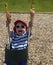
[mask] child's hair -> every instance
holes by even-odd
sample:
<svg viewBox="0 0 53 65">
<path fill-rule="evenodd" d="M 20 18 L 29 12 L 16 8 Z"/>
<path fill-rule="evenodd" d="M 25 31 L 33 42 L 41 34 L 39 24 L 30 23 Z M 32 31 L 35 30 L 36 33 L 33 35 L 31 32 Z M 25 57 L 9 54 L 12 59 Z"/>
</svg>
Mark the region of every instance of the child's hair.
<svg viewBox="0 0 53 65">
<path fill-rule="evenodd" d="M 17 19 L 14 23 L 14 28 L 13 28 L 16 33 L 16 25 L 19 23 L 21 23 L 25 25 L 26 27 L 26 31 L 28 29 L 28 25 L 26 21 L 18 20 Z"/>
</svg>

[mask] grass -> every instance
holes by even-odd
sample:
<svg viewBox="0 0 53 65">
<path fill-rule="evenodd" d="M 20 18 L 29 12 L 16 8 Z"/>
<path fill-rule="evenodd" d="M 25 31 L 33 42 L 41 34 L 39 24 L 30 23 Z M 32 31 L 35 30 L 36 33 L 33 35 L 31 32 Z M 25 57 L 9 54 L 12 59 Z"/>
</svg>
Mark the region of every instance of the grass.
<svg viewBox="0 0 53 65">
<path fill-rule="evenodd" d="M 31 0 L 6 0 L 8 4 L 8 10 L 11 12 L 28 12 L 31 7 Z M 34 2 L 33 7 L 34 7 L 36 12 L 53 12 L 53 0 L 34 0 Z M 0 12 L 4 12 L 5 10 L 4 4 L 4 0 L 0 0 Z"/>
</svg>

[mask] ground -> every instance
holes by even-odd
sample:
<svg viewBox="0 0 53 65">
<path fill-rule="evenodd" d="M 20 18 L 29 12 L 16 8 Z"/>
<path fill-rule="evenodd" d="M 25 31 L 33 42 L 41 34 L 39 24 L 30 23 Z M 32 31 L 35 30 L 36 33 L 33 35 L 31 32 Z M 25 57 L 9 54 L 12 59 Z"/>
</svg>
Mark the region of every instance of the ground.
<svg viewBox="0 0 53 65">
<path fill-rule="evenodd" d="M 29 52 L 28 50 L 29 54 L 28 52 L 29 56 L 28 61 L 28 65 L 53 65 L 53 13 L 35 13 L 35 15 L 33 25 L 32 34 L 32 38 L 30 38 L 29 43 Z M 3 63 L 5 59 L 4 60 L 5 56 L 4 58 L 5 53 L 4 48 L 5 50 L 6 40 L 7 40 L 6 37 L 6 20 L 5 13 L 0 13 L 0 64 L 3 65 L 5 64 Z M 23 13 L 24 14 L 20 13 L 11 13 L 12 17 L 12 20 L 10 26 L 11 31 L 13 28 L 13 24 L 15 20 L 20 19 L 25 20 L 29 22 L 30 18 L 29 14 Z"/>
</svg>

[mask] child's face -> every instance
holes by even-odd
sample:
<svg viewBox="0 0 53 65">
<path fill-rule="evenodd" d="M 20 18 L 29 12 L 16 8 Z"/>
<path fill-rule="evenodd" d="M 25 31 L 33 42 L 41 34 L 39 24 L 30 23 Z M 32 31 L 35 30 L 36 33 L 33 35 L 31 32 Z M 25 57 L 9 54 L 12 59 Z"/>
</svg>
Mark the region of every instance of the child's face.
<svg viewBox="0 0 53 65">
<path fill-rule="evenodd" d="M 25 33 L 26 31 L 26 26 L 23 24 L 22 23 L 18 23 L 16 26 L 16 33 L 19 35 L 21 35 Z"/>
</svg>

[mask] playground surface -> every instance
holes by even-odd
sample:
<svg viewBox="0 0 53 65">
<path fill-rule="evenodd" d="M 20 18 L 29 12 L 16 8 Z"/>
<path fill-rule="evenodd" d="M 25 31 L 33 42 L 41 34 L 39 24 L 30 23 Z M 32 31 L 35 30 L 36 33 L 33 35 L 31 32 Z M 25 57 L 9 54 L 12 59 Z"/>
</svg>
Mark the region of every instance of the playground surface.
<svg viewBox="0 0 53 65">
<path fill-rule="evenodd" d="M 28 65 L 53 65 L 53 13 L 35 13 L 35 15 L 33 25 L 32 34 L 32 38 L 30 38 L 29 43 L 29 50 L 28 53 L 29 51 L 28 55 L 29 53 Z M 5 56 L 4 58 L 5 53 L 4 48 L 5 50 L 6 38 L 6 21 L 5 23 L 6 20 L 5 13 L 0 13 L 0 65 L 6 65 L 4 64 L 3 63 L 5 59 L 4 60 Z M 11 13 L 12 17 L 12 21 L 10 25 L 10 29 L 12 30 L 13 28 L 13 24 L 15 20 L 20 19 L 25 20 L 29 22 L 30 18 L 29 14 L 23 13 L 25 14 L 19 13 Z"/>
</svg>

